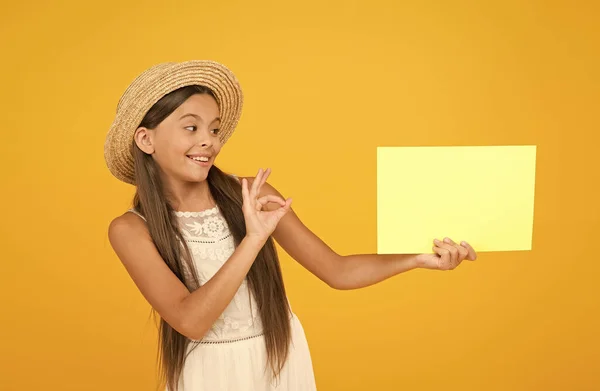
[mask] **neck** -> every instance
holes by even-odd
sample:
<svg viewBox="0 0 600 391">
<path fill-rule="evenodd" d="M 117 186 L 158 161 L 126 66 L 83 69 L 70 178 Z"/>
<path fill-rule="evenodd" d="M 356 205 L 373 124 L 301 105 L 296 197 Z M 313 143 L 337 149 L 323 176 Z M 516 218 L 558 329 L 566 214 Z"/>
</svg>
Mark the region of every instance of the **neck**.
<svg viewBox="0 0 600 391">
<path fill-rule="evenodd" d="M 214 200 L 211 195 L 207 180 L 199 182 L 189 183 L 170 184 L 168 188 L 168 197 L 171 204 L 176 211 L 188 211 L 192 212 L 196 211 L 200 211 L 212 208 L 216 205 Z"/>
</svg>

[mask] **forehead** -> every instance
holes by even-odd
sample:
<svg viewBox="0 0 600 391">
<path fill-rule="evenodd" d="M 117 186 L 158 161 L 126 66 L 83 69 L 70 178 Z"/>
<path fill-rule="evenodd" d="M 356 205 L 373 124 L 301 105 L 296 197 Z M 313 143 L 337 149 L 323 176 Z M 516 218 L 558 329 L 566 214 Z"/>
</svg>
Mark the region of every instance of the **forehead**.
<svg viewBox="0 0 600 391">
<path fill-rule="evenodd" d="M 211 96 L 207 94 L 195 94 L 190 97 L 182 104 L 176 109 L 174 113 L 180 114 L 179 115 L 188 113 L 197 114 L 203 117 L 209 116 L 212 118 L 204 118 L 211 120 L 214 118 L 219 116 L 219 108 L 217 103 L 215 99 Z"/>
</svg>

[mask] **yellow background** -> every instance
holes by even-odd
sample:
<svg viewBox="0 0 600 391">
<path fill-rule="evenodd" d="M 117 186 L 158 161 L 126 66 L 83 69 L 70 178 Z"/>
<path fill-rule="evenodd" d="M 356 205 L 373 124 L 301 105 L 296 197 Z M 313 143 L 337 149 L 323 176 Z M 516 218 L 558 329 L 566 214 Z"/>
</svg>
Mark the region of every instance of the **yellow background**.
<svg viewBox="0 0 600 391">
<path fill-rule="evenodd" d="M 81 2 L 4 2 L 0 19 L 2 136 L 0 147 L 2 190 L 0 235 L 2 247 L 0 349 L 0 390 L 150 390 L 154 388 L 155 331 L 147 305 L 110 249 L 106 234 L 109 221 L 128 207 L 133 188 L 112 178 L 104 165 L 102 146 L 120 94 L 138 73 L 157 62 L 201 58 L 220 60 L 236 71 L 247 96 L 241 125 L 220 156 L 220 167 L 241 175 L 253 175 L 260 166 L 273 168 L 271 183 L 295 201 L 295 208 L 305 223 L 341 254 L 376 252 L 376 146 L 538 145 L 533 251 L 488 253 L 450 273 L 416 270 L 365 289 L 347 292 L 331 290 L 286 256 L 281 258 L 292 307 L 303 321 L 312 351 L 319 390 L 600 390 L 598 259 L 599 212 L 598 169 L 599 35 L 597 2 L 571 1 L 438 1 L 386 2 L 375 0 L 325 2 L 157 1 Z M 454 176 L 457 190 L 478 186 L 470 177 L 440 169 L 439 176 Z"/>
</svg>

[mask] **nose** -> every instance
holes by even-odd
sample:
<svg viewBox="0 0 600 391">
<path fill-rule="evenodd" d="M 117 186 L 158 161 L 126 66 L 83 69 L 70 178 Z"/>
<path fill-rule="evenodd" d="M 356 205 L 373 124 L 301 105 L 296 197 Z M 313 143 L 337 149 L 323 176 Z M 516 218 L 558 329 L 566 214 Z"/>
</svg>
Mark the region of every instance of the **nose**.
<svg viewBox="0 0 600 391">
<path fill-rule="evenodd" d="M 209 130 L 207 129 L 199 129 L 196 133 L 197 144 L 204 148 L 208 148 L 212 146 L 213 145 L 213 141 Z"/>
</svg>

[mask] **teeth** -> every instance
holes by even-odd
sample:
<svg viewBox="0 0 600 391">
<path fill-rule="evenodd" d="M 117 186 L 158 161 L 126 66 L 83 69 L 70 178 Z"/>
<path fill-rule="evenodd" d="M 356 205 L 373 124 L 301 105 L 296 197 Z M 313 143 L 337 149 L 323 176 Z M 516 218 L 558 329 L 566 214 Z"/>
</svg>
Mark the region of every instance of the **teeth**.
<svg viewBox="0 0 600 391">
<path fill-rule="evenodd" d="M 209 160 L 208 157 L 191 157 L 191 159 L 198 161 L 207 162 Z"/>
</svg>

